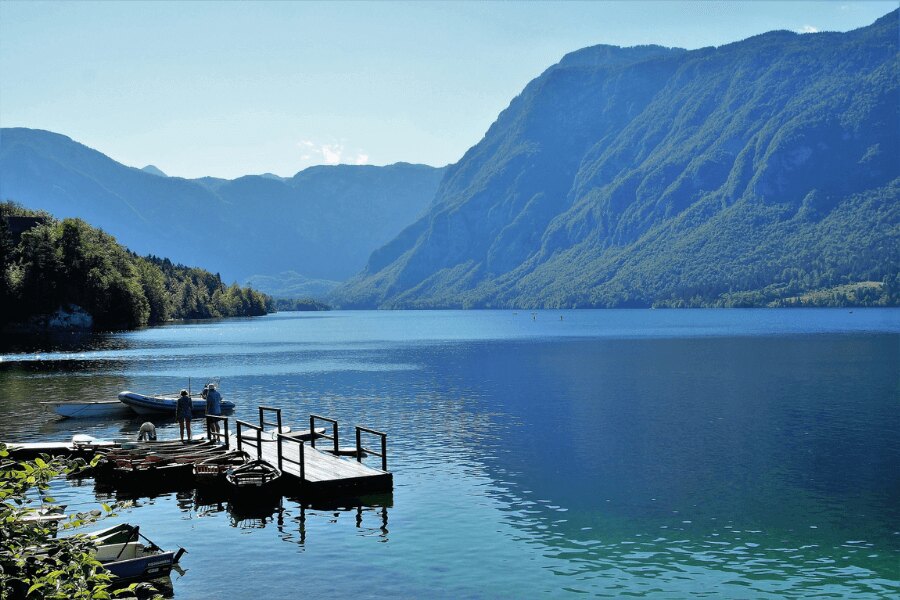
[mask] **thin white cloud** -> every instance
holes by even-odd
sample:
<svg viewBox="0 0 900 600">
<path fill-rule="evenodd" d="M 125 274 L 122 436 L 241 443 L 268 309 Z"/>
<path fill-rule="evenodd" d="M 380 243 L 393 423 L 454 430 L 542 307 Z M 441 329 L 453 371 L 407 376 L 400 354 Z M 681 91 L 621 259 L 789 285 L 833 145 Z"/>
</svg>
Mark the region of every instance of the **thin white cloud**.
<svg viewBox="0 0 900 600">
<path fill-rule="evenodd" d="M 315 163 L 322 163 L 330 165 L 343 164 L 341 163 L 361 165 L 368 164 L 369 160 L 369 155 L 360 149 L 355 152 L 348 152 L 344 144 L 339 142 L 327 144 L 318 143 L 312 140 L 299 140 L 296 144 L 300 151 L 300 160 L 304 162 Z"/>
<path fill-rule="evenodd" d="M 343 151 L 343 146 L 339 144 L 326 144 L 320 148 L 325 164 L 334 165 L 341 163 Z"/>
<path fill-rule="evenodd" d="M 817 33 L 821 30 L 813 26 L 809 25 L 804 25 L 802 29 L 803 34 L 804 33 Z"/>
</svg>

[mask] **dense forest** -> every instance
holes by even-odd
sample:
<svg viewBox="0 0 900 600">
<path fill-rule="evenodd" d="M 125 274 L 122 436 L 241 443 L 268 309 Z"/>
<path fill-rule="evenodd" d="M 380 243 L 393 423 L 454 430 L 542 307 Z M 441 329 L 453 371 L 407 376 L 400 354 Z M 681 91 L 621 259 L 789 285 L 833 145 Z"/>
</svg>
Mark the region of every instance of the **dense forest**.
<svg viewBox="0 0 900 600">
<path fill-rule="evenodd" d="M 38 327 L 59 310 L 87 313 L 96 329 L 130 329 L 172 320 L 264 315 L 274 306 L 270 298 L 252 289 L 223 284 L 220 276 L 201 269 L 174 264 L 167 259 L 138 256 L 116 242 L 115 238 L 78 219 L 57 220 L 47 213 L 26 209 L 12 202 L 0 203 L 0 327 L 19 326 Z"/>
</svg>

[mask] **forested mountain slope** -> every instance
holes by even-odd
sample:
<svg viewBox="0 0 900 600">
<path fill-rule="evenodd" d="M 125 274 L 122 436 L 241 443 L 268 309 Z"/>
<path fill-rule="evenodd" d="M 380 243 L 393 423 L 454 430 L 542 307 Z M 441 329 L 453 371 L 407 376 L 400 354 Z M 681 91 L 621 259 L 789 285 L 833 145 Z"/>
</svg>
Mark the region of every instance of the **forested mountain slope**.
<svg viewBox="0 0 900 600">
<path fill-rule="evenodd" d="M 620 48 L 602 45 L 573 52 L 532 81 L 498 118 L 480 142 L 448 169 L 429 212 L 372 255 L 364 272 L 337 290 L 332 298 L 344 307 L 516 307 L 694 305 L 755 305 L 782 302 L 807 291 L 869 280 L 895 282 L 900 261 L 900 97 L 898 93 L 898 11 L 892 12 L 868 27 L 846 33 L 799 34 L 775 31 L 721 47 L 688 51 L 655 47 Z"/>
</svg>

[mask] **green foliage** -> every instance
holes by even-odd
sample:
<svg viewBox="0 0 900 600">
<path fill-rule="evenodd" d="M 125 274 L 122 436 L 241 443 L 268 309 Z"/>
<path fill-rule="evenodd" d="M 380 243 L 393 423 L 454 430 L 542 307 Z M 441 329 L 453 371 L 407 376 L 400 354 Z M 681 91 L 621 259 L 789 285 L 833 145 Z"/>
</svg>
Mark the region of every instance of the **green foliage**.
<svg viewBox="0 0 900 600">
<path fill-rule="evenodd" d="M 131 594 L 137 586 L 116 590 L 112 578 L 95 558 L 93 552 L 97 542 L 82 534 L 63 537 L 56 537 L 56 524 L 30 522 L 24 519 L 36 507 L 49 507 L 55 501 L 46 494 L 51 480 L 84 467 L 84 461 L 45 456 L 29 461 L 15 461 L 10 459 L 5 445 L 0 443 L 0 590 L 2 598 L 14 598 L 66 600 L 71 599 L 108 599 L 126 593 Z M 104 504 L 101 510 L 75 514 L 62 526 L 68 530 L 92 523 L 105 516 L 115 515 L 114 510 L 127 506 L 123 503 L 112 507 Z"/>
<path fill-rule="evenodd" d="M 29 211 L 11 202 L 0 203 L 0 310 L 0 323 L 21 323 L 38 316 L 51 314 L 61 307 L 77 306 L 92 316 L 95 327 L 102 329 L 131 329 L 172 319 L 198 319 L 216 317 L 253 316 L 266 314 L 272 302 L 268 297 L 251 289 L 224 285 L 219 276 L 200 269 L 173 264 L 166 259 L 137 256 L 118 244 L 114 238 L 78 219 L 53 220 L 49 215 Z M 5 217 L 40 217 L 43 221 L 22 232 L 18 241 L 14 239 Z"/>
</svg>

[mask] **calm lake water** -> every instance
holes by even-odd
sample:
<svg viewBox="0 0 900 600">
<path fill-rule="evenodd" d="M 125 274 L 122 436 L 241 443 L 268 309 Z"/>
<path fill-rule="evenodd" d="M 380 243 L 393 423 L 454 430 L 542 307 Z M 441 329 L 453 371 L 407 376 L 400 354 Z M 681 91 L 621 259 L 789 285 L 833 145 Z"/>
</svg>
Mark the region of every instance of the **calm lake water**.
<svg viewBox="0 0 900 600">
<path fill-rule="evenodd" d="M 260 318 L 169 326 L 128 333 L 23 341 L 4 338 L 0 352 L 0 440 L 64 440 L 80 432 L 106 438 L 135 435 L 142 419 L 111 421 L 59 420 L 36 404 L 41 399 L 113 399 L 120 390 L 168 392 L 219 377 L 223 395 L 239 404 L 234 416 L 252 422 L 259 404 L 281 407 L 288 423 L 297 426 L 312 412 L 336 418 L 347 428 L 357 423 L 387 432 L 394 493 L 331 506 L 311 505 L 290 498 L 255 515 L 242 515 L 184 492 L 142 498 L 113 520 L 133 522 L 162 547 L 185 546 L 184 575 L 172 574 L 172 591 L 177 599 L 321 593 L 334 597 L 493 598 L 600 596 L 755 598 L 811 597 L 886 598 L 900 594 L 900 310 L 821 310 L 472 311 L 283 313 Z M 88 509 L 111 497 L 87 479 L 81 486 L 59 481 L 53 495 L 73 508 Z M 161 421 L 161 438 L 178 437 L 177 424 Z"/>
</svg>

